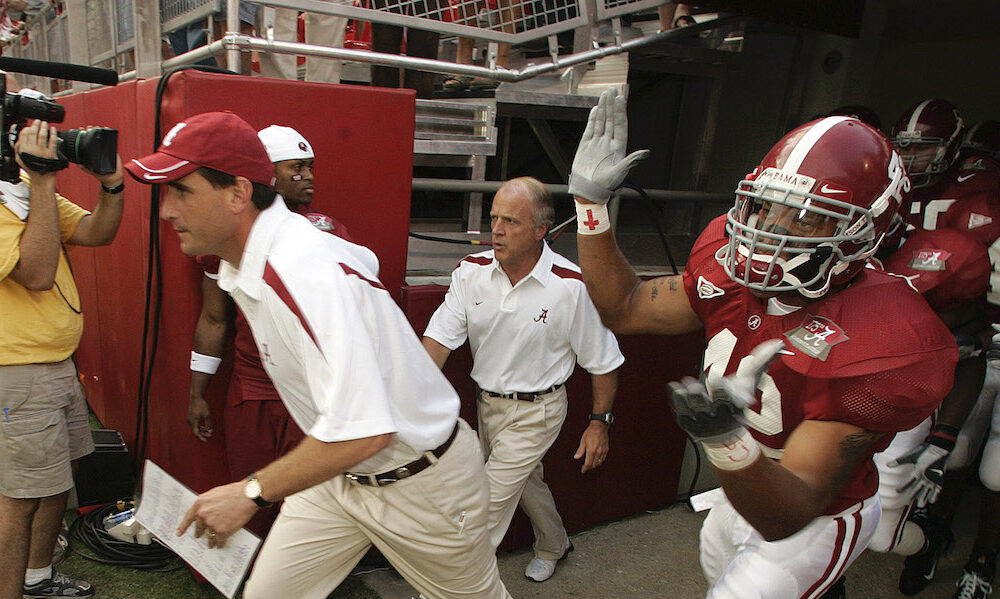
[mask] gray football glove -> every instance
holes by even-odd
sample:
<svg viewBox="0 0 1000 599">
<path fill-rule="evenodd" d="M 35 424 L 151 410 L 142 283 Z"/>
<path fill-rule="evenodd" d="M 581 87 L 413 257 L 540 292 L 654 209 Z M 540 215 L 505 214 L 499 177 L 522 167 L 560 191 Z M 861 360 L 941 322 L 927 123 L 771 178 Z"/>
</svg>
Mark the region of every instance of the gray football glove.
<svg viewBox="0 0 1000 599">
<path fill-rule="evenodd" d="M 743 409 L 754 403 L 759 379 L 768 369 L 785 345 L 779 338 L 759 344 L 750 354 L 751 358 L 743 374 L 738 373 L 722 378 L 714 384 L 710 395 L 704 383 L 687 376 L 680 382 L 670 382 L 673 407 L 679 425 L 696 441 L 713 444 L 724 444 L 735 438 L 744 427 L 742 416 Z"/>
<path fill-rule="evenodd" d="M 625 157 L 628 130 L 625 98 L 618 95 L 617 90 L 612 88 L 603 92 L 597 105 L 591 110 L 586 128 L 575 155 L 569 179 L 569 193 L 595 203 L 606 204 L 610 199 L 614 190 L 618 189 L 633 166 L 649 154 L 649 150 L 639 150 Z"/>
</svg>

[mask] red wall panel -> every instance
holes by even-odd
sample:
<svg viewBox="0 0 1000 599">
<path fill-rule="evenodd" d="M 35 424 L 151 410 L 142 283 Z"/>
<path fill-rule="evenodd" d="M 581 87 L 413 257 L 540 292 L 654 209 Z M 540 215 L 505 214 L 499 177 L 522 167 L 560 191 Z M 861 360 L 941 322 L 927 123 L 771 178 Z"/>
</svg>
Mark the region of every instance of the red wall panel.
<svg viewBox="0 0 1000 599">
<path fill-rule="evenodd" d="M 601 523 L 674 503 L 686 437 L 673 420 L 666 383 L 698 372 L 703 348 L 703 332 L 698 332 L 674 337 L 636 335 L 618 337 L 626 361 L 619 373 L 619 384 L 614 410 L 616 420 L 611 429 L 609 457 L 602 467 L 584 474 L 580 474 L 581 462 L 573 458 L 588 420 L 592 402 L 590 376 L 578 366 L 568 382 L 569 409 L 562 432 L 544 459 L 545 479 L 550 486 L 566 528 L 571 533 Z M 443 371 L 461 396 L 463 417 L 475 427 L 476 421 L 476 388 L 470 376 L 472 361 L 467 343 L 449 356 Z M 421 336 L 431 316 L 443 299 L 447 288 L 439 285 L 403 287 L 403 307 L 416 332 Z M 529 523 L 519 510 L 501 547 L 507 549 L 531 544 L 534 539 Z"/>
<path fill-rule="evenodd" d="M 317 153 L 315 210 L 332 215 L 345 224 L 356 241 L 371 248 L 380 257 L 382 282 L 398 297 L 405 271 L 412 169 L 414 94 L 411 90 L 388 90 L 346 85 L 327 85 L 186 71 L 171 77 L 162 103 L 161 134 L 188 116 L 211 110 L 232 110 L 258 129 L 274 124 L 294 127 L 307 137 Z M 71 256 L 85 311 L 85 332 L 77 358 L 91 406 L 104 425 L 122 432 L 133 453 L 143 329 L 143 308 L 150 241 L 151 187 L 127 180 L 123 223 L 113 244 L 104 248 L 72 248 Z M 212 441 L 202 445 L 191 434 L 185 421 L 189 382 L 188 362 L 194 325 L 200 306 L 200 270 L 192 259 L 179 252 L 177 237 L 169 226 L 154 220 L 160 236 L 159 254 L 162 264 L 162 306 L 148 408 L 149 435 L 146 455 L 198 491 L 228 480 L 220 425 Z M 152 152 L 157 79 L 129 83 L 61 98 L 68 115 L 61 129 L 92 123 L 119 129 L 119 148 L 123 161 Z M 74 166 L 59 174 L 58 191 L 87 208 L 92 208 L 98 199 L 99 184 Z M 224 366 L 209 391 L 215 422 L 221 424 L 228 371 Z"/>
</svg>

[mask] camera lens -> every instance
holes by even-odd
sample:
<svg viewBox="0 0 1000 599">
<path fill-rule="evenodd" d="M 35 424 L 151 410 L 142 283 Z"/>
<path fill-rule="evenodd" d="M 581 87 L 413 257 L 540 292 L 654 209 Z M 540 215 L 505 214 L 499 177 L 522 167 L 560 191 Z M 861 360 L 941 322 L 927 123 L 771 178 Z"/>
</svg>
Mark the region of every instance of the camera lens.
<svg viewBox="0 0 1000 599">
<path fill-rule="evenodd" d="M 79 164 L 98 174 L 108 174 L 116 171 L 117 138 L 118 132 L 114 129 L 98 127 L 86 130 L 72 129 L 59 132 L 58 154 L 68 161 Z"/>
</svg>

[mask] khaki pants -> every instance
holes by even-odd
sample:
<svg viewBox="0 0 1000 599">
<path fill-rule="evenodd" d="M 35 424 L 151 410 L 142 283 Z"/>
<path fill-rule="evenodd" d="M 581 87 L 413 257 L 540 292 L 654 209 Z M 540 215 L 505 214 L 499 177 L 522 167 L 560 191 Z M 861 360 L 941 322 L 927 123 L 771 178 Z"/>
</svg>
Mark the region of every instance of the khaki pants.
<svg viewBox="0 0 1000 599">
<path fill-rule="evenodd" d="M 567 396 L 565 386 L 555 391 L 542 396 L 533 402 L 490 397 L 485 392 L 481 393 L 478 408 L 480 442 L 485 456 L 490 498 L 488 526 L 493 547 L 498 547 L 506 534 L 518 503 L 531 521 L 535 536 L 534 554 L 542 559 L 558 559 L 562 556 L 568 543 L 568 538 L 550 491 L 543 481 L 542 459 L 559 434 L 567 413 Z"/>
<path fill-rule="evenodd" d="M 69 490 L 74 484 L 70 463 L 92 452 L 94 448 L 88 420 L 88 408 L 74 362 L 67 359 L 57 363 L 0 366 L 0 494 L 13 498 L 37 498 L 53 496 Z"/>
<path fill-rule="evenodd" d="M 272 599 L 280 596 L 301 599 L 323 599 L 342 582 L 373 543 L 405 579 L 428 599 L 510 599 L 499 577 L 494 549 L 490 544 L 486 528 L 487 484 L 474 434 L 464 421 L 460 421 L 460 430 L 448 451 L 433 465 L 418 474 L 385 487 L 364 486 L 340 476 L 284 499 L 280 514 L 264 544 L 243 593 L 246 599 Z"/>
</svg>

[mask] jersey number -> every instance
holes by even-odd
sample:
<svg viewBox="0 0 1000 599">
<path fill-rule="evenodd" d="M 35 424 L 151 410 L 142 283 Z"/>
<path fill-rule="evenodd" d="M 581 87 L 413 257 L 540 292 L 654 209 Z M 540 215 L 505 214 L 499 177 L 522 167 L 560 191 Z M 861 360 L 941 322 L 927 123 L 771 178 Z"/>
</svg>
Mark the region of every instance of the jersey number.
<svg viewBox="0 0 1000 599">
<path fill-rule="evenodd" d="M 757 387 L 761 392 L 760 413 L 750 409 L 745 410 L 745 416 L 748 424 L 761 433 L 771 436 L 781 433 L 783 429 L 781 406 L 781 394 L 770 374 L 763 373 Z M 717 380 L 725 375 L 737 343 L 737 337 L 728 329 L 723 329 L 708 342 L 704 358 L 708 384 L 710 388 L 713 380 Z M 743 356 L 735 372 L 740 375 L 747 374 L 749 356 Z"/>
<path fill-rule="evenodd" d="M 937 221 L 939 215 L 947 211 L 956 200 L 954 199 L 936 199 L 927 202 L 924 208 L 923 229 L 928 230 L 935 230 L 939 227 Z"/>
</svg>

